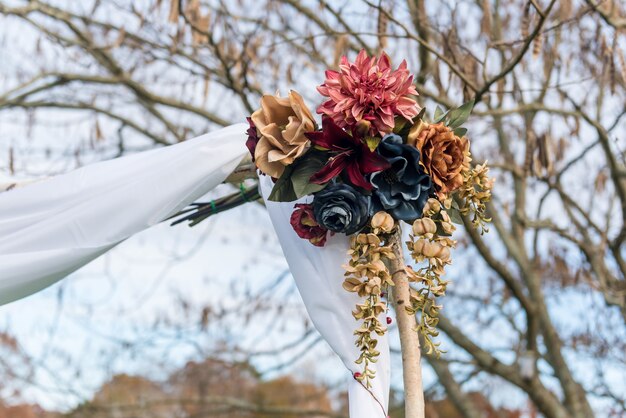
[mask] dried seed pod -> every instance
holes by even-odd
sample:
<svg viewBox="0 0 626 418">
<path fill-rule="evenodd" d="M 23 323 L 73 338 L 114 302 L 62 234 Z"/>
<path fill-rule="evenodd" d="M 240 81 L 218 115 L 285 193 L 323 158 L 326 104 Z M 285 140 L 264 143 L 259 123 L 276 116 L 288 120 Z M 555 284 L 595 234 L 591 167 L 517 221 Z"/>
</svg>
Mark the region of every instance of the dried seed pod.
<svg viewBox="0 0 626 418">
<path fill-rule="evenodd" d="M 533 42 L 533 50 L 532 55 L 533 59 L 534 59 L 538 58 L 541 52 L 543 45 L 544 38 L 543 33 L 539 32 Z"/>
<path fill-rule="evenodd" d="M 413 232 L 416 236 L 423 236 L 427 234 L 432 234 L 436 233 L 437 228 L 435 223 L 431 218 L 425 217 L 416 220 L 413 224 L 412 228 Z"/>
<path fill-rule="evenodd" d="M 522 38 L 527 38 L 529 35 L 529 28 L 531 19 L 530 16 L 530 10 L 531 2 L 532 1 L 528 0 L 525 5 L 521 24 L 521 30 Z"/>
<path fill-rule="evenodd" d="M 395 225 L 395 221 L 388 213 L 383 211 L 379 211 L 372 217 L 371 224 L 372 228 L 379 229 L 383 232 L 387 233 L 392 231 Z"/>
<path fill-rule="evenodd" d="M 425 206 L 423 213 L 426 215 L 434 214 L 439 213 L 442 207 L 440 202 L 433 198 L 429 198 Z"/>
</svg>

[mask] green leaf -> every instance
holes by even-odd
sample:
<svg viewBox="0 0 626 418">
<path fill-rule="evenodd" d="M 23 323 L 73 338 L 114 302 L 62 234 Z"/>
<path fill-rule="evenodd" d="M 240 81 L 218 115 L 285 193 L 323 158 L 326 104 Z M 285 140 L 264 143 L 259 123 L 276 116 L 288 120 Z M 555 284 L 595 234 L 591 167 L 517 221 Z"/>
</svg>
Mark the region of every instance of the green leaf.
<svg viewBox="0 0 626 418">
<path fill-rule="evenodd" d="M 437 106 L 434 113 L 434 118 L 433 123 L 438 123 L 442 121 L 446 116 L 448 112 L 444 112 L 444 111 L 441 107 Z"/>
<path fill-rule="evenodd" d="M 404 143 L 408 142 L 407 141 L 408 135 L 410 131 L 413 126 L 413 124 L 409 123 L 407 123 L 401 131 L 397 132 L 398 135 L 402 138 Z M 417 120 L 419 119 L 414 119 Z"/>
<path fill-rule="evenodd" d="M 413 124 L 417 123 L 417 121 L 422 120 L 423 120 L 424 116 L 426 112 L 426 107 L 423 107 L 420 111 L 418 115 L 413 119 Z"/>
<path fill-rule="evenodd" d="M 378 146 L 381 141 L 382 138 L 378 137 L 367 136 L 365 139 L 366 144 L 370 150 L 370 151 L 374 152 Z"/>
<path fill-rule="evenodd" d="M 395 118 L 394 125 L 393 133 L 399 134 L 402 130 L 404 130 L 409 123 L 405 118 L 399 116 Z"/>
<path fill-rule="evenodd" d="M 439 223 L 436 225 L 437 229 L 436 234 L 440 236 L 444 236 L 448 237 L 452 235 L 452 234 L 445 232 L 442 226 Z"/>
<path fill-rule="evenodd" d="M 294 169 L 294 164 L 287 166 L 285 170 L 281 176 L 276 182 L 268 198 L 268 200 L 276 202 L 289 202 L 297 200 L 297 196 L 294 190 L 293 185 L 291 179 Z"/>
<path fill-rule="evenodd" d="M 452 223 L 458 224 L 462 224 L 463 222 L 461 215 L 458 209 L 454 208 L 454 204 L 453 202 L 453 207 L 447 210 L 447 212 L 449 216 Z"/>
<path fill-rule="evenodd" d="M 396 123 L 399 118 L 402 118 L 405 122 L 403 126 L 400 129 L 394 129 L 394 133 L 398 134 L 406 140 L 406 138 L 411 129 L 417 124 L 419 124 L 419 122 L 424 120 L 424 116 L 426 112 L 426 108 L 424 106 L 420 111 L 415 117 L 410 120 L 407 120 L 400 116 L 396 117 Z M 397 128 L 397 124 L 396 127 Z"/>
<path fill-rule="evenodd" d="M 467 132 L 468 131 L 467 128 L 461 127 L 454 129 L 454 134 L 459 137 L 463 137 Z"/>
<path fill-rule="evenodd" d="M 292 165 L 293 169 L 291 180 L 292 188 L 297 199 L 321 190 L 327 185 L 322 185 L 311 183 L 309 182 L 310 177 L 321 169 L 329 159 L 326 153 L 311 150 L 299 159 Z"/>
<path fill-rule="evenodd" d="M 455 129 L 461 126 L 468 118 L 474 106 L 474 99 L 464 104 L 458 108 L 450 111 L 447 125 L 452 129 Z"/>
</svg>

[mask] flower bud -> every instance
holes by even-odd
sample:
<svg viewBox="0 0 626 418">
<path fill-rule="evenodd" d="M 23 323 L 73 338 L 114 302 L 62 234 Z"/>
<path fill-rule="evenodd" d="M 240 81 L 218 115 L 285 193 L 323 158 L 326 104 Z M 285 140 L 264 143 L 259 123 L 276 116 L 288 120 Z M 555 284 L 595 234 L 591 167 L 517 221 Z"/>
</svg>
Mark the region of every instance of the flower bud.
<svg viewBox="0 0 626 418">
<path fill-rule="evenodd" d="M 363 245 L 368 244 L 368 239 L 367 234 L 363 233 L 361 233 L 356 236 L 356 240 L 358 244 L 362 244 Z"/>
<path fill-rule="evenodd" d="M 456 228 L 452 223 L 451 219 L 447 211 L 441 211 L 440 214 L 442 218 L 441 226 L 442 226 L 443 231 L 447 234 L 451 235 L 456 229 Z"/>
<path fill-rule="evenodd" d="M 371 126 L 371 122 L 364 119 L 360 119 L 355 126 L 355 131 L 359 133 L 361 136 L 365 136 L 369 133 Z"/>
<path fill-rule="evenodd" d="M 425 257 L 430 258 L 437 257 L 440 253 L 441 252 L 443 247 L 439 244 L 434 242 L 425 241 L 423 246 L 422 253 Z"/>
<path fill-rule="evenodd" d="M 417 239 L 413 244 L 413 246 L 412 251 L 416 254 L 422 255 L 424 250 L 425 245 L 427 242 L 426 240 L 422 239 Z"/>
<path fill-rule="evenodd" d="M 433 198 L 429 198 L 424 208 L 423 213 L 427 214 L 432 213 L 438 213 L 441 209 L 441 204 L 438 200 Z"/>
<path fill-rule="evenodd" d="M 436 257 L 440 259 L 443 262 L 447 262 L 449 261 L 451 256 L 450 249 L 450 248 L 445 246 L 441 246 L 441 248 L 439 252 Z"/>
<path fill-rule="evenodd" d="M 413 224 L 413 233 L 417 236 L 422 236 L 426 234 L 433 234 L 436 232 L 437 228 L 435 223 L 432 219 L 428 218 L 421 218 L 416 220 Z"/>
<path fill-rule="evenodd" d="M 371 221 L 371 225 L 373 229 L 380 228 L 384 232 L 389 232 L 394 228 L 395 223 L 392 217 L 387 213 L 383 211 L 379 211 L 373 216 Z"/>
<path fill-rule="evenodd" d="M 408 134 L 407 139 L 407 143 L 412 146 L 416 147 L 417 143 L 417 139 L 422 131 L 423 130 L 427 128 L 428 128 L 429 124 L 420 119 L 412 126 Z"/>
<path fill-rule="evenodd" d="M 442 221 L 441 226 L 445 234 L 451 235 L 456 229 L 456 228 L 452 223 L 448 222 L 443 222 Z"/>
<path fill-rule="evenodd" d="M 378 273 L 386 270 L 386 267 L 383 261 L 379 259 L 380 260 L 371 261 L 373 262 L 369 263 L 368 268 L 375 273 Z"/>
<path fill-rule="evenodd" d="M 374 246 L 379 246 L 381 242 L 379 237 L 376 235 L 372 233 L 368 233 L 367 236 L 367 243 Z"/>
</svg>

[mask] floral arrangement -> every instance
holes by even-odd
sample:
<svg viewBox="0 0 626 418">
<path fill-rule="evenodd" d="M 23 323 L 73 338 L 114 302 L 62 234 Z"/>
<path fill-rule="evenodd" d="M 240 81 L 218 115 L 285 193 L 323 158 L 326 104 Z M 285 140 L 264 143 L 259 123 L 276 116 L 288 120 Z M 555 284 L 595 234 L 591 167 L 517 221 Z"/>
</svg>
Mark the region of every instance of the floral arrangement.
<svg viewBox="0 0 626 418">
<path fill-rule="evenodd" d="M 310 195 L 306 203 L 295 203 L 291 224 L 296 234 L 316 246 L 324 246 L 331 234 L 345 234 L 352 237 L 343 287 L 347 291 L 357 293 L 363 300 L 352 314 L 361 324 L 354 334 L 362 355 L 355 361 L 363 368 L 354 377 L 368 387 L 375 373 L 368 366 L 378 358 L 376 335 L 383 335 L 391 320 L 388 316 L 385 324 L 380 320 L 388 309 L 386 299 L 389 290 L 394 284 L 391 266 L 403 253 L 394 243 L 400 242 L 400 220 L 412 224 L 412 233 L 406 246 L 419 269 L 405 267 L 403 271 L 415 286 L 411 288 L 411 299 L 405 307 L 410 314 L 420 314 L 417 330 L 423 337 L 427 350 L 438 355 L 440 351 L 434 340 L 440 307 L 436 298 L 444 295 L 448 282 L 442 278 L 445 267 L 451 263 L 450 250 L 456 245 L 451 235 L 463 218 L 472 226 L 486 232 L 486 202 L 490 200 L 492 184 L 486 165 L 471 165 L 470 141 L 463 126 L 473 107 L 473 101 L 445 112 L 438 107 L 431 122 L 415 100 L 418 94 L 405 61 L 394 69 L 388 56 L 370 57 L 362 50 L 353 62 L 342 56 L 338 71 L 327 70 L 325 82 L 316 89 L 326 99 L 316 110 L 322 115 L 320 127 L 301 96 L 293 90 L 285 97 L 266 95 L 261 98 L 261 107 L 248 118 L 249 125 L 247 146 L 259 171 L 273 178 L 274 184 L 269 200 L 289 203 Z"/>
</svg>

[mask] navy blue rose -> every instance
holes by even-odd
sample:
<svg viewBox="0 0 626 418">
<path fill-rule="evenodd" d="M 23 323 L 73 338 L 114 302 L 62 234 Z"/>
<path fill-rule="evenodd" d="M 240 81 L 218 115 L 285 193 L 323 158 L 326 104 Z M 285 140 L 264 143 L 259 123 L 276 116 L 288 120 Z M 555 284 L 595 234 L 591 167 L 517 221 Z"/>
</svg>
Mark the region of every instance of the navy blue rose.
<svg viewBox="0 0 626 418">
<path fill-rule="evenodd" d="M 401 137 L 395 134 L 387 134 L 381 141 L 376 151 L 390 162 L 391 167 L 383 171 L 371 174 L 370 181 L 374 187 L 373 196 L 374 210 L 384 210 L 391 214 L 395 219 L 411 222 L 422 216 L 424 207 L 432 189 L 432 182 L 419 163 L 420 159 L 420 153 L 415 147 L 404 144 Z"/>
<path fill-rule="evenodd" d="M 324 189 L 314 195 L 313 206 L 313 211 L 315 219 L 319 225 L 331 231 L 348 235 L 353 234 L 359 231 L 365 226 L 369 219 L 371 206 L 371 197 L 364 195 L 350 185 L 341 183 L 336 183 L 328 186 Z"/>
</svg>

